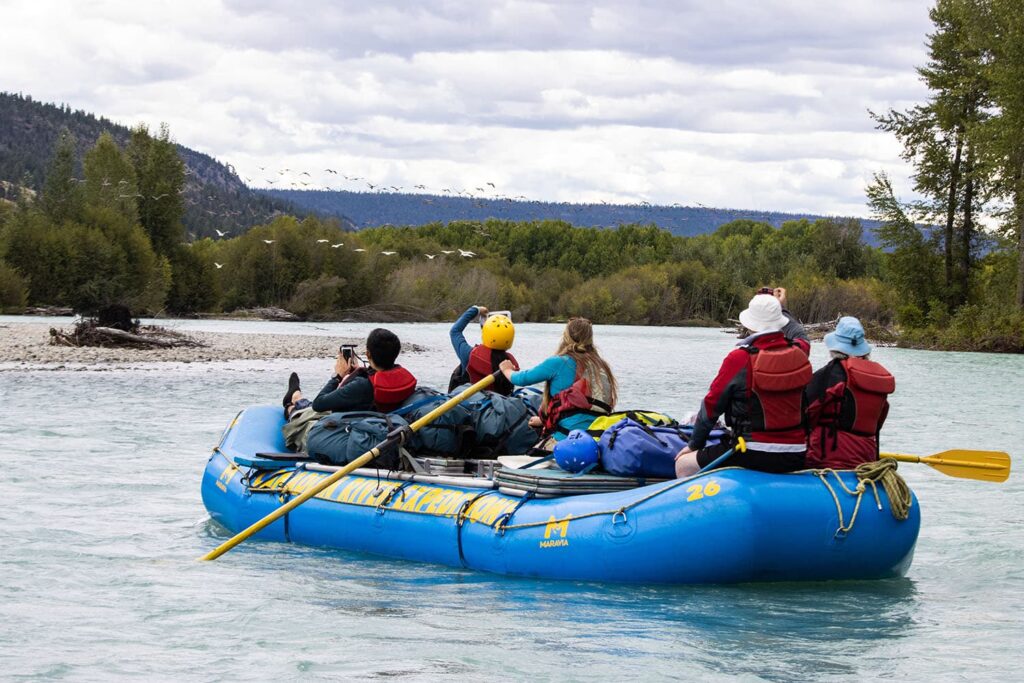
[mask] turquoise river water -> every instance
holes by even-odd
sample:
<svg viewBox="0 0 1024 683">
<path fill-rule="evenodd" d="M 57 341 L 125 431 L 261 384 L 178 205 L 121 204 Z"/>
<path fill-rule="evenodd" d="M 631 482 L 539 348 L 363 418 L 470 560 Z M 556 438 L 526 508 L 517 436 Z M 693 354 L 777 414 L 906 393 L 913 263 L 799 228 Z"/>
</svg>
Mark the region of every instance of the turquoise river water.
<svg viewBox="0 0 1024 683">
<path fill-rule="evenodd" d="M 307 390 L 316 390 L 330 373 L 332 360 L 142 364 L 127 370 L 21 370 L 0 358 L 0 679 L 296 680 L 345 678 L 519 680 L 804 679 L 1019 680 L 1024 657 L 1024 487 L 1019 470 L 1004 485 L 950 478 L 922 465 L 902 465 L 901 472 L 920 498 L 923 525 L 912 567 L 905 579 L 870 582 L 688 587 L 630 586 L 520 580 L 447 568 L 273 543 L 250 542 L 211 564 L 195 561 L 225 537 L 206 515 L 200 496 L 200 478 L 210 450 L 239 408 L 256 403 L 279 403 L 289 370 L 298 370 Z M 1002 450 L 1024 456 L 1024 357 L 881 348 L 874 355 L 894 372 L 899 382 L 882 448 L 921 455 L 956 447 Z M 732 338 L 714 329 L 598 327 L 595 339 L 620 379 L 622 407 L 654 408 L 680 416 L 696 408 Z M 427 349 L 402 358 L 424 384 L 444 387 L 454 358 L 444 324 L 391 325 L 401 338 Z M 372 325 L 180 321 L 178 329 L 364 336 Z M 557 345 L 558 325 L 519 325 L 515 352 L 526 365 L 541 361 Z M 811 356 L 818 367 L 827 354 L 817 343 Z"/>
</svg>

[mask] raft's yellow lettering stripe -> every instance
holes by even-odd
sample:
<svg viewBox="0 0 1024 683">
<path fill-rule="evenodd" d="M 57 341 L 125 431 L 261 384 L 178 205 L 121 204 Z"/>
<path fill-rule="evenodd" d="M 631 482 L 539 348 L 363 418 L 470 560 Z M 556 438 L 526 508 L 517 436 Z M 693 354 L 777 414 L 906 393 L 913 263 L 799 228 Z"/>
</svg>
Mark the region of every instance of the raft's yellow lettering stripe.
<svg viewBox="0 0 1024 683">
<path fill-rule="evenodd" d="M 388 508 L 401 511 L 442 516 L 455 516 L 464 504 L 478 497 L 480 491 L 465 491 L 424 484 L 411 484 L 403 488 L 401 493 L 389 502 Z M 363 506 L 376 507 L 403 483 L 395 481 L 382 481 L 360 477 L 338 481 L 316 495 L 318 499 Z M 294 471 L 264 472 L 252 477 L 251 488 L 262 490 L 279 490 L 284 486 L 281 492 L 296 495 L 308 490 L 328 475 L 318 472 L 302 472 L 296 475 Z M 514 509 L 518 501 L 504 497 L 489 496 L 476 500 L 465 512 L 466 519 L 472 522 L 491 525 L 502 515 Z M 221 473 L 218 484 L 226 477 L 228 482 L 238 468 L 232 464 Z"/>
</svg>

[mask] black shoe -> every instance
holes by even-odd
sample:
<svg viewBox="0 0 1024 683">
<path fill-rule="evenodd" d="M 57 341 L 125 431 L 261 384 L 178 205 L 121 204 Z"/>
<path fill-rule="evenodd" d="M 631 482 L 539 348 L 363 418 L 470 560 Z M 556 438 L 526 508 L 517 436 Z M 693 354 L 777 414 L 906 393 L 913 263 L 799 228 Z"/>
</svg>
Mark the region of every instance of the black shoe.
<svg viewBox="0 0 1024 683">
<path fill-rule="evenodd" d="M 292 404 L 292 397 L 296 391 L 300 390 L 300 383 L 296 372 L 292 372 L 289 378 L 288 385 L 288 390 L 283 399 L 282 405 L 286 408 Z"/>
</svg>

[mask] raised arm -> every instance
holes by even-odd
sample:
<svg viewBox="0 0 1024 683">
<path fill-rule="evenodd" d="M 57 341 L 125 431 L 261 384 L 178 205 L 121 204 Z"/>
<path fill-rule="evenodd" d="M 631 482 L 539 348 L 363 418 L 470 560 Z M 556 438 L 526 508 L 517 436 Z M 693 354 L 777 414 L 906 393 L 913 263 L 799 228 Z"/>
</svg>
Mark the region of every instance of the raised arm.
<svg viewBox="0 0 1024 683">
<path fill-rule="evenodd" d="M 472 348 L 472 346 L 465 340 L 464 331 L 468 324 L 480 314 L 480 308 L 476 306 L 470 306 L 454 323 L 450 329 L 450 338 L 452 345 L 463 368 L 467 368 Z"/>
</svg>

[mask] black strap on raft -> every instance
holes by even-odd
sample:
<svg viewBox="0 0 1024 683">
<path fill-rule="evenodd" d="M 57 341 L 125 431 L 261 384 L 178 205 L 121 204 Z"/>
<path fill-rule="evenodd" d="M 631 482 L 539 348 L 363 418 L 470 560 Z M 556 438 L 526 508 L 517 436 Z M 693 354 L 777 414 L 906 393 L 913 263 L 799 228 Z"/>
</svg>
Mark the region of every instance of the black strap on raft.
<svg viewBox="0 0 1024 683">
<path fill-rule="evenodd" d="M 464 553 L 461 535 L 461 530 L 463 525 L 467 518 L 465 514 L 474 503 L 483 497 L 497 492 L 497 489 L 489 489 L 480 493 L 464 503 L 459 509 L 456 514 L 456 521 L 457 543 L 460 562 L 464 568 L 468 568 L 465 558 Z"/>
<path fill-rule="evenodd" d="M 494 527 L 499 534 L 503 535 L 506 526 L 511 520 L 515 513 L 527 502 L 535 497 L 535 492 L 529 491 L 524 494 L 511 511 L 502 516 L 495 522 Z"/>
</svg>

